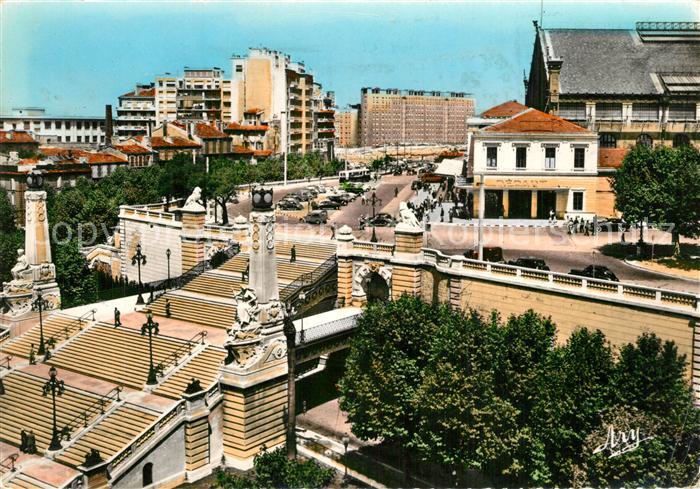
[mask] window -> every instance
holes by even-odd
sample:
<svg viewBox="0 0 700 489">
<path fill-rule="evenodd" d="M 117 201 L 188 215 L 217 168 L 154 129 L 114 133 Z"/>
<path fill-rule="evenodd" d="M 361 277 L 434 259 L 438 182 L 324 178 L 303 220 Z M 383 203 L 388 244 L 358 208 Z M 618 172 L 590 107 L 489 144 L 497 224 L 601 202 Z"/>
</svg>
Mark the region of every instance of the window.
<svg viewBox="0 0 700 489">
<path fill-rule="evenodd" d="M 622 104 L 616 103 L 597 103 L 596 106 L 596 119 L 601 120 L 622 120 Z"/>
<path fill-rule="evenodd" d="M 153 484 L 153 464 L 149 462 L 144 465 L 142 471 L 142 486 L 145 487 Z"/>
<path fill-rule="evenodd" d="M 559 106 L 559 116 L 566 119 L 580 121 L 584 121 L 586 118 L 586 107 L 585 103 L 561 103 Z"/>
<path fill-rule="evenodd" d="M 76 124 L 77 129 L 82 129 L 82 122 L 80 121 L 79 120 Z"/>
<path fill-rule="evenodd" d="M 71 123 L 70 121 L 66 121 L 65 123 L 65 127 L 66 129 L 70 129 L 71 127 Z"/>
<path fill-rule="evenodd" d="M 585 165 L 585 148 L 579 147 L 574 148 L 574 170 L 583 170 Z"/>
<path fill-rule="evenodd" d="M 526 169 L 527 153 L 527 147 L 523 146 L 517 146 L 516 149 L 516 169 Z"/>
<path fill-rule="evenodd" d="M 50 129 L 51 127 L 51 123 L 49 121 L 45 121 L 44 124 L 44 128 L 46 129 Z"/>
<path fill-rule="evenodd" d="M 496 168 L 497 166 L 497 152 L 498 148 L 495 146 L 488 146 L 487 149 L 487 168 Z"/>
<path fill-rule="evenodd" d="M 78 143 L 82 142 L 82 137 L 83 136 L 79 135 L 77 137 L 77 142 L 80 142 Z"/>
<path fill-rule="evenodd" d="M 555 169 L 556 165 L 556 147 L 545 147 L 545 169 L 550 170 Z"/>
<path fill-rule="evenodd" d="M 65 138 L 66 143 L 67 142 L 71 142 L 71 136 L 67 135 Z"/>
<path fill-rule="evenodd" d="M 575 191 L 577 192 L 573 192 L 573 210 L 576 211 L 583 211 L 583 192 L 579 191 Z"/>
<path fill-rule="evenodd" d="M 657 121 L 659 118 L 659 108 L 658 104 L 650 103 L 634 103 L 632 106 L 632 119 L 636 121 Z"/>
<path fill-rule="evenodd" d="M 690 144 L 690 140 L 688 135 L 683 133 L 679 133 L 674 136 L 673 141 L 673 147 L 676 148 L 683 146 L 691 145 Z"/>
<path fill-rule="evenodd" d="M 696 108 L 695 104 L 671 104 L 669 107 L 669 112 L 668 121 L 696 121 Z"/>
<path fill-rule="evenodd" d="M 97 136 L 95 135 L 92 136 L 92 141 L 93 143 L 97 143 Z"/>
<path fill-rule="evenodd" d="M 236 72 L 242 72 L 243 70 L 243 66 L 241 65 L 236 65 Z"/>
<path fill-rule="evenodd" d="M 30 122 L 26 121 L 24 123 L 24 130 L 26 130 L 26 131 L 30 130 Z"/>
<path fill-rule="evenodd" d="M 649 147 L 652 147 L 653 143 L 653 141 L 652 137 L 647 134 L 640 134 L 637 139 L 637 144 L 642 145 Z"/>
<path fill-rule="evenodd" d="M 57 140 L 58 142 L 62 142 L 62 136 L 58 135 L 60 136 L 57 136 Z"/>
<path fill-rule="evenodd" d="M 599 137 L 599 144 L 601 148 L 615 148 L 617 142 L 616 138 L 613 134 L 607 133 L 602 133 Z"/>
</svg>

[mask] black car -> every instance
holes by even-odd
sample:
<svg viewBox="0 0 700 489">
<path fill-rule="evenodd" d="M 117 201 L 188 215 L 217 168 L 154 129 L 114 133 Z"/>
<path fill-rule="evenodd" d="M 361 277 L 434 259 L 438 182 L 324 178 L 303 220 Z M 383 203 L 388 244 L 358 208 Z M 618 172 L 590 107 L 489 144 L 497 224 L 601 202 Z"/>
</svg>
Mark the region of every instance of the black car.
<svg viewBox="0 0 700 489">
<path fill-rule="evenodd" d="M 297 201 L 300 202 L 302 201 L 302 198 L 300 194 L 298 193 L 289 193 L 285 195 L 284 195 L 282 199 L 285 200 L 287 200 L 292 199 Z"/>
<path fill-rule="evenodd" d="M 282 210 L 303 210 L 303 205 L 299 202 L 293 199 L 284 199 L 278 202 L 277 207 Z"/>
<path fill-rule="evenodd" d="M 308 224 L 325 224 L 327 221 L 327 212 L 323 210 L 316 210 L 310 212 L 306 217 L 302 218 L 301 217 L 301 221 Z"/>
<path fill-rule="evenodd" d="M 569 273 L 572 275 L 587 277 L 598 279 L 618 282 L 619 280 L 614 273 L 605 266 L 597 265 L 590 265 L 585 268 L 581 270 L 576 270 L 572 269 Z"/>
<path fill-rule="evenodd" d="M 341 203 L 331 200 L 322 200 L 316 204 L 316 208 L 319 209 L 328 209 L 335 210 L 339 209 L 342 205 Z"/>
<path fill-rule="evenodd" d="M 627 222 L 621 219 L 617 218 L 613 218 L 609 219 L 602 219 L 598 220 L 597 225 L 597 233 L 606 232 L 611 232 L 628 231 L 630 227 Z"/>
<path fill-rule="evenodd" d="M 503 262 L 503 251 L 501 247 L 483 247 L 483 260 L 491 262 Z M 478 259 L 478 248 L 474 248 L 466 251 L 463 254 L 466 258 L 476 260 Z"/>
<path fill-rule="evenodd" d="M 328 198 L 330 201 L 335 202 L 342 205 L 346 205 L 352 200 L 350 196 L 347 194 L 332 194 L 334 195 L 329 195 Z"/>
<path fill-rule="evenodd" d="M 538 270 L 549 271 L 550 269 L 543 260 L 535 257 L 521 257 L 514 260 L 508 261 L 506 264 L 525 268 L 537 269 Z"/>
</svg>

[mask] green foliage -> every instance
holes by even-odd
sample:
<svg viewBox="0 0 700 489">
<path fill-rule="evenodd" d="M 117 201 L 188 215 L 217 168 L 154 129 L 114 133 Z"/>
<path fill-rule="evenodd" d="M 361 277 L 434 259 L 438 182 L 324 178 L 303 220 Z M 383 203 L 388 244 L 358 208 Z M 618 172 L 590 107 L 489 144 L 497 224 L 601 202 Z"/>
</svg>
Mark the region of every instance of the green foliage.
<svg viewBox="0 0 700 489">
<path fill-rule="evenodd" d="M 234 475 L 223 471 L 217 472 L 217 487 L 225 489 L 292 488 L 322 488 L 328 486 L 333 478 L 334 470 L 319 466 L 314 460 L 287 460 L 285 449 L 281 448 L 268 452 L 262 451 L 254 457 L 254 469 L 251 477 Z"/>
<path fill-rule="evenodd" d="M 57 276 L 56 280 L 61 291 L 62 308 L 69 308 L 98 301 L 98 294 L 97 279 L 95 274 L 89 270 L 84 257 L 81 253 L 77 240 L 71 240 L 64 244 L 54 244 L 53 250 Z"/>
<path fill-rule="evenodd" d="M 640 336 L 635 344 L 624 345 L 617 356 L 600 330 L 577 329 L 564 344 L 555 345 L 555 324 L 531 311 L 503 322 L 496 314 L 487 319 L 473 312 L 466 316 L 442 306 L 429 306 L 414 298 L 404 297 L 384 305 L 371 305 L 359 320 L 340 386 L 342 410 L 347 411 L 355 434 L 363 440 L 378 439 L 407 447 L 424 460 L 440 464 L 447 470 L 476 470 L 502 485 L 572 486 L 591 485 L 688 485 L 696 474 L 700 456 L 700 413 L 694 408 L 686 376 L 686 363 L 672 342 L 663 342 L 651 333 Z M 611 459 L 609 451 L 592 453 L 604 442 L 610 424 L 617 430 L 639 428 L 643 440 L 637 449 Z"/>
<path fill-rule="evenodd" d="M 626 156 L 621 167 L 611 179 L 612 188 L 616 196 L 616 206 L 628 222 L 639 222 L 647 219 L 654 223 L 672 223 L 674 227 L 672 233 L 674 242 L 678 241 L 679 235 L 690 237 L 700 237 L 700 152 L 690 144 L 677 148 L 658 146 L 651 148 L 644 145 L 636 145 Z"/>
<path fill-rule="evenodd" d="M 24 239 L 24 235 L 23 231 L 17 228 L 15 224 L 16 209 L 11 204 L 7 191 L 3 190 L 0 196 L 0 282 L 5 282 L 12 279 L 10 271 L 16 262 L 18 249 L 23 247 Z"/>
</svg>

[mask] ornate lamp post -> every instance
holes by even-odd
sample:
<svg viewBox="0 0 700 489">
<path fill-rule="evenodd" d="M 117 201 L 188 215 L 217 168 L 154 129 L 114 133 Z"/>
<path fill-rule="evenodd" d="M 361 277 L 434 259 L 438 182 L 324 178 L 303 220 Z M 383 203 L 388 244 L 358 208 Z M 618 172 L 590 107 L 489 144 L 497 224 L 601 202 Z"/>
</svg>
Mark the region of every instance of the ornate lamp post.
<svg viewBox="0 0 700 489">
<path fill-rule="evenodd" d="M 378 242 L 376 234 L 376 227 L 374 223 L 374 220 L 376 216 L 375 211 L 375 204 L 381 203 L 381 199 L 376 198 L 376 192 L 373 191 L 372 196 L 369 202 L 372 206 L 372 234 L 370 242 L 374 243 Z"/>
<path fill-rule="evenodd" d="M 166 289 L 171 287 L 170 286 L 170 263 L 171 251 L 169 247 L 166 251 L 167 265 L 167 284 Z"/>
<path fill-rule="evenodd" d="M 141 267 L 141 266 L 146 264 L 146 256 L 142 253 L 142 249 L 140 243 L 136 246 L 136 252 L 132 258 L 132 266 L 137 265 L 138 269 L 139 295 L 138 293 L 137 304 L 139 305 L 144 304 L 144 301 L 142 295 Z"/>
<path fill-rule="evenodd" d="M 287 458 L 291 460 L 296 459 L 297 452 L 296 447 L 296 405 L 295 378 L 296 356 L 296 330 L 293 321 L 293 316 L 294 312 L 291 303 L 287 303 L 283 329 L 286 339 L 287 347 L 288 375 L 287 426 L 286 442 Z"/>
<path fill-rule="evenodd" d="M 156 371 L 154 367 L 153 361 L 152 338 L 153 334 L 158 335 L 159 331 L 159 324 L 153 320 L 153 316 L 151 311 L 148 311 L 147 316 L 147 322 L 142 325 L 141 332 L 142 336 L 148 333 L 149 343 L 149 370 L 147 382 L 147 385 L 153 385 L 157 383 Z"/>
<path fill-rule="evenodd" d="M 347 473 L 348 469 L 347 464 L 347 452 L 350 440 L 348 435 L 346 433 L 341 439 L 342 443 L 344 447 L 344 456 L 343 460 L 344 470 L 344 478 L 343 476 L 344 481 L 347 481 Z"/>
<path fill-rule="evenodd" d="M 60 450 L 62 447 L 60 443 L 58 430 L 57 427 L 56 404 L 56 395 L 61 396 L 65 391 L 64 381 L 57 379 L 57 373 L 56 369 L 53 365 L 49 371 L 50 379 L 43 385 L 43 396 L 47 396 L 51 392 L 52 400 L 52 411 L 53 421 L 52 438 L 48 450 L 53 451 Z"/>
<path fill-rule="evenodd" d="M 47 309 L 50 305 L 48 301 L 43 298 L 42 290 L 38 290 L 36 299 L 32 303 L 32 307 L 34 310 L 38 310 L 39 314 L 40 326 L 40 341 L 39 345 L 38 354 L 42 355 L 45 354 L 45 342 L 43 330 L 43 310 Z"/>
<path fill-rule="evenodd" d="M 305 335 L 303 323 L 303 313 L 300 312 L 299 317 L 300 315 L 301 324 L 300 339 L 300 343 L 305 343 Z M 306 296 L 305 292 L 301 291 L 299 295 L 299 304 L 300 302 L 299 308 L 301 309 L 306 300 Z"/>
</svg>

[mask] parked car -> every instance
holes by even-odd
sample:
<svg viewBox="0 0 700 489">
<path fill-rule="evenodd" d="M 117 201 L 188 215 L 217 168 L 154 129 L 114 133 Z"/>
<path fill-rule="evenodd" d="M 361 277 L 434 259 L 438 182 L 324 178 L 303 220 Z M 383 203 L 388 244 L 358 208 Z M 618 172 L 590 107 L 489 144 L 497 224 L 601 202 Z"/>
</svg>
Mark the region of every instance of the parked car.
<svg viewBox="0 0 700 489">
<path fill-rule="evenodd" d="M 328 200 L 330 200 L 334 202 L 336 202 L 342 205 L 346 205 L 353 200 L 354 200 L 355 196 L 351 194 L 341 193 L 338 194 L 328 195 Z"/>
<path fill-rule="evenodd" d="M 304 192 L 307 192 L 313 196 L 314 198 L 318 196 L 319 195 L 319 191 L 313 186 L 307 186 L 309 187 L 305 187 Z"/>
<path fill-rule="evenodd" d="M 573 269 L 569 272 L 572 275 L 587 277 L 604 280 L 614 281 L 618 282 L 619 280 L 614 273 L 605 266 L 597 265 L 590 265 L 585 268 L 581 270 L 577 270 Z"/>
<path fill-rule="evenodd" d="M 315 210 L 310 212 L 306 217 L 301 218 L 301 222 L 309 224 L 326 224 L 328 216 L 326 210 Z"/>
<path fill-rule="evenodd" d="M 374 218 L 371 217 L 364 220 L 360 220 L 360 229 L 363 229 L 368 226 L 375 227 L 392 227 L 396 225 L 396 220 L 390 214 L 384 213 L 377 213 Z"/>
<path fill-rule="evenodd" d="M 301 195 L 298 193 L 286 193 L 282 198 L 282 200 L 287 200 L 292 199 L 297 201 L 300 202 L 302 201 Z"/>
<path fill-rule="evenodd" d="M 421 182 L 426 183 L 440 183 L 443 181 L 443 177 L 432 172 L 426 172 L 419 176 Z"/>
<path fill-rule="evenodd" d="M 303 205 L 299 201 L 289 198 L 291 199 L 283 199 L 278 202 L 277 207 L 282 210 L 303 210 Z"/>
<path fill-rule="evenodd" d="M 521 267 L 526 268 L 536 269 L 538 270 L 549 271 L 550 269 L 542 259 L 529 256 L 531 257 L 521 257 L 514 260 L 508 261 L 507 264 Z"/>
<path fill-rule="evenodd" d="M 359 195 L 360 194 L 364 193 L 365 190 L 362 185 L 358 185 L 350 183 L 345 183 L 341 185 L 341 189 L 346 192 Z"/>
<path fill-rule="evenodd" d="M 338 202 L 332 201 L 334 200 L 324 199 L 326 200 L 322 200 L 316 204 L 316 208 L 319 209 L 329 209 L 336 210 L 341 208 L 342 204 Z"/>
<path fill-rule="evenodd" d="M 621 219 L 617 218 L 612 218 L 608 219 L 599 219 L 597 225 L 597 231 L 598 233 L 610 231 L 610 232 L 627 231 L 630 227 L 628 223 Z"/>
<path fill-rule="evenodd" d="M 503 251 L 501 247 L 483 247 L 483 260 L 491 262 L 503 262 Z M 463 254 L 465 258 L 477 260 L 478 258 L 478 248 L 473 248 L 465 251 Z"/>
</svg>

